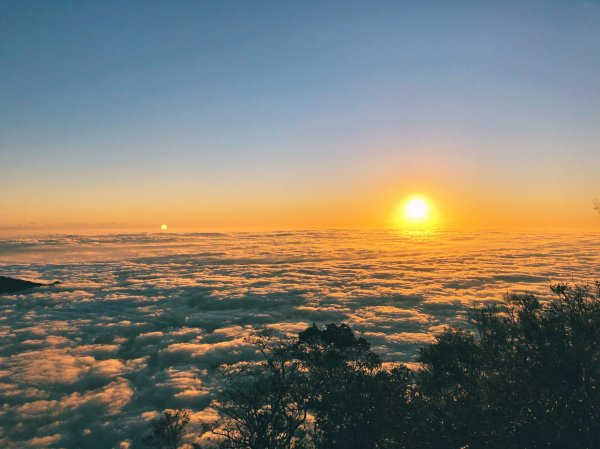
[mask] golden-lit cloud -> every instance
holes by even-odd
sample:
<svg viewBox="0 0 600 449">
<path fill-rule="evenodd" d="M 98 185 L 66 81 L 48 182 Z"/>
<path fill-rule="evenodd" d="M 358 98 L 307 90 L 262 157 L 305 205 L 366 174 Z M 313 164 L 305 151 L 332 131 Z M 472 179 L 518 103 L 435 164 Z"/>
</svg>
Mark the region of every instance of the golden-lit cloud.
<svg viewBox="0 0 600 449">
<path fill-rule="evenodd" d="M 342 320 L 367 337 L 386 362 L 413 361 L 417 347 L 446 325 L 462 321 L 472 305 L 498 303 L 507 290 L 526 291 L 547 295 L 550 280 L 594 281 L 600 273 L 589 267 L 600 266 L 600 241 L 594 233 L 461 232 L 431 229 L 415 232 L 410 229 L 370 231 L 286 231 L 255 233 L 163 233 L 92 236 L 74 235 L 4 240 L 0 257 L 6 275 L 44 281 L 62 279 L 61 285 L 2 297 L 0 305 L 0 337 L 6 343 L 0 361 L 0 395 L 9 399 L 0 416 L 7 429 L 3 446 L 12 449 L 68 440 L 87 448 L 118 447 L 125 423 L 131 436 L 146 429 L 145 417 L 167 408 L 185 407 L 207 415 L 221 379 L 214 370 L 220 364 L 252 359 L 256 354 L 245 338 L 263 326 L 292 334 L 311 324 Z M 440 197 L 428 194 L 429 205 Z M 82 435 L 81 417 L 85 417 L 86 429 Z M 574 250 L 580 262 L 573 264 Z"/>
</svg>

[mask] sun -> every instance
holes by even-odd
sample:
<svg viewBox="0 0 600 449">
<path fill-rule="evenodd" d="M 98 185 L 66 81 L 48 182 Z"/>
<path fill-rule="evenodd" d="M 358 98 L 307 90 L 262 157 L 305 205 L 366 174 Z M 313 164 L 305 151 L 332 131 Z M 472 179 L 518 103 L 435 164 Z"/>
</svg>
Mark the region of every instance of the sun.
<svg viewBox="0 0 600 449">
<path fill-rule="evenodd" d="M 161 230 L 166 231 L 168 227 L 166 224 L 163 224 L 160 226 Z"/>
<path fill-rule="evenodd" d="M 434 218 L 433 207 L 428 198 L 418 195 L 414 195 L 405 199 L 400 205 L 397 211 L 396 219 L 398 224 L 404 226 L 421 226 L 433 224 Z"/>
<path fill-rule="evenodd" d="M 428 219 L 429 213 L 429 207 L 427 203 L 424 199 L 420 198 L 413 198 L 407 202 L 404 208 L 405 216 L 409 221 L 414 222 L 422 222 Z"/>
</svg>

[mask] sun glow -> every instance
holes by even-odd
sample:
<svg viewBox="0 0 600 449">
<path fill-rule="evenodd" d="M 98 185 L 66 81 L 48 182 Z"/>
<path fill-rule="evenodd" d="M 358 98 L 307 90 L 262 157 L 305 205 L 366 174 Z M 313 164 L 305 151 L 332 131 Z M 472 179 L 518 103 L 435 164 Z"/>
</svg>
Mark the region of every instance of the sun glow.
<svg viewBox="0 0 600 449">
<path fill-rule="evenodd" d="M 169 227 L 165 224 L 162 224 L 160 228 L 161 228 L 162 231 L 166 231 L 168 228 Z"/>
</svg>

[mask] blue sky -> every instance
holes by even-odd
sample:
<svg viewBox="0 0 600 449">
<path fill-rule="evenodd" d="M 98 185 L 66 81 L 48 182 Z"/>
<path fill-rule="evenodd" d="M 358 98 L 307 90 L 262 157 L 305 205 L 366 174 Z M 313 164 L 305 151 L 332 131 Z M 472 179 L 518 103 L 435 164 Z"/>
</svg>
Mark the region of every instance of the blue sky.
<svg viewBox="0 0 600 449">
<path fill-rule="evenodd" d="M 507 223 L 572 225 L 592 222 L 591 200 L 598 195 L 600 98 L 600 4 L 596 2 L 212 2 L 47 2 L 5 1 L 0 8 L 0 188 L 9 193 L 0 200 L 5 224 L 115 222 L 141 226 L 169 220 L 182 227 L 261 226 L 382 225 L 401 196 L 420 191 L 441 204 L 450 222 L 494 222 L 503 218 Z"/>
</svg>

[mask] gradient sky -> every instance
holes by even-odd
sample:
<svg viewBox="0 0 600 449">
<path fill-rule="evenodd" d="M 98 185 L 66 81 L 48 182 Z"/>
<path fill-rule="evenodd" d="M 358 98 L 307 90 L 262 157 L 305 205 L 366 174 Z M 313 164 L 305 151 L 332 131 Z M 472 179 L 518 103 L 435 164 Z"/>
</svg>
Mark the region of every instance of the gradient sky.
<svg viewBox="0 0 600 449">
<path fill-rule="evenodd" d="M 600 226 L 600 218 L 592 211 L 592 200 L 600 197 L 600 1 L 465 2 L 307 1 L 46 2 L 17 0 L 0 2 L 0 227 L 29 224 L 62 227 L 114 223 L 133 227 L 216 228 L 380 227 L 388 225 L 397 205 L 407 196 L 418 192 L 432 199 L 446 225 L 575 227 Z"/>
</svg>

